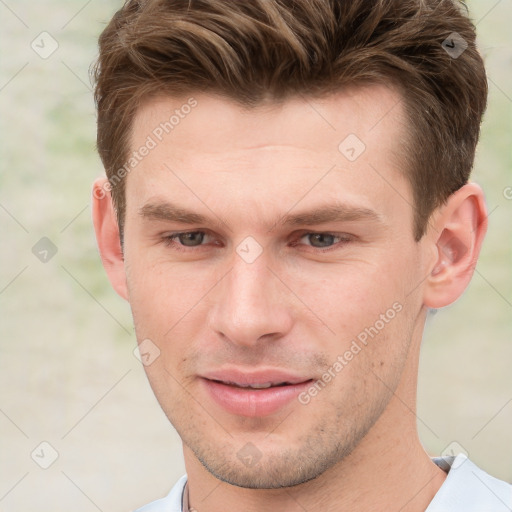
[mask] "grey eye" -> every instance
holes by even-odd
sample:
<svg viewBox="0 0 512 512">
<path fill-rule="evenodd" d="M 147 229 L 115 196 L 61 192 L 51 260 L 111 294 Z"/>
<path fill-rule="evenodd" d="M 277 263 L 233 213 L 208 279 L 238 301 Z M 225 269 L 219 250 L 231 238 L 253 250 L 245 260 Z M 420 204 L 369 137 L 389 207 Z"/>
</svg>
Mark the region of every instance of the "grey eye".
<svg viewBox="0 0 512 512">
<path fill-rule="evenodd" d="M 317 247 L 321 248 L 323 247 L 327 247 L 335 243 L 335 239 L 338 238 L 333 235 L 325 233 L 311 233 L 306 236 L 310 242 L 313 247 Z"/>
<path fill-rule="evenodd" d="M 199 231 L 194 232 L 180 233 L 177 237 L 182 245 L 191 247 L 201 245 L 204 239 L 204 233 Z"/>
</svg>

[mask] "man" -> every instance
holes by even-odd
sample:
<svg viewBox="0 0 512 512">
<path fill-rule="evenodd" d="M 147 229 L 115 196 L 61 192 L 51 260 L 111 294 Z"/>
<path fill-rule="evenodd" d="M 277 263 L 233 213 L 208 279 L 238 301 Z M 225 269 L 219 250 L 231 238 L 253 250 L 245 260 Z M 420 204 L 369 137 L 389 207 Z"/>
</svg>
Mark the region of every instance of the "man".
<svg viewBox="0 0 512 512">
<path fill-rule="evenodd" d="M 144 511 L 408 511 L 503 511 L 512 509 L 511 486 L 484 473 L 463 455 L 433 459 L 424 452 L 416 431 L 415 400 L 419 351 L 427 311 L 455 302 L 470 282 L 488 223 L 482 188 L 468 181 L 487 97 L 485 70 L 475 44 L 474 28 L 461 6 L 450 0 L 251 0 L 152 0 L 126 2 L 101 35 L 96 80 L 98 147 L 108 177 L 94 182 L 94 222 L 101 256 L 112 285 L 131 305 L 138 340 L 149 381 L 161 406 L 182 439 L 187 473 L 166 497 L 140 509 Z"/>
</svg>

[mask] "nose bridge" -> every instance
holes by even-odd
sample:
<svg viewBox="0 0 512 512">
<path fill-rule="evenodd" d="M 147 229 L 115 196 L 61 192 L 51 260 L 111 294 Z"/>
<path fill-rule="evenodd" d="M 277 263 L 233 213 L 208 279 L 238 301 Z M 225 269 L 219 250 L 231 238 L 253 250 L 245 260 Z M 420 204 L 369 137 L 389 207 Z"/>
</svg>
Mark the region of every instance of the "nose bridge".
<svg viewBox="0 0 512 512">
<path fill-rule="evenodd" d="M 238 298 L 240 306 L 244 307 L 251 305 L 254 307 L 264 307 L 270 298 L 271 300 L 272 287 L 270 282 L 272 275 L 268 269 L 266 258 L 262 257 L 253 262 L 249 262 L 237 257 L 234 262 L 230 276 L 228 281 L 229 285 L 229 293 L 233 299 Z"/>
<path fill-rule="evenodd" d="M 291 312 L 288 308 L 280 282 L 267 267 L 268 263 L 267 258 L 260 256 L 251 261 L 238 254 L 234 256 L 232 268 L 216 289 L 215 303 L 210 313 L 210 325 L 212 329 L 235 344 L 252 345 L 266 335 L 276 337 L 282 336 L 291 326 Z"/>
</svg>

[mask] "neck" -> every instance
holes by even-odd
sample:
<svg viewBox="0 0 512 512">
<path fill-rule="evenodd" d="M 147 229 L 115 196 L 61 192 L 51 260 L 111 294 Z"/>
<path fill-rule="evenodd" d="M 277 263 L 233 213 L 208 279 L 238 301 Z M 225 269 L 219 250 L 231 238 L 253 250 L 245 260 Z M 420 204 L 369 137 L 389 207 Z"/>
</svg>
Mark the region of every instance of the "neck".
<svg viewBox="0 0 512 512">
<path fill-rule="evenodd" d="M 416 388 L 421 331 L 414 335 L 416 341 L 411 344 L 410 354 L 399 385 L 383 414 L 351 454 L 314 480 L 293 487 L 278 489 L 248 489 L 237 487 L 221 481 L 211 475 L 197 459 L 188 447 L 183 446 L 188 479 L 189 506 L 191 510 L 214 512 L 237 509 L 252 512 L 283 510 L 287 512 L 321 510 L 325 512 L 360 512 L 370 510 L 386 510 L 390 512 L 424 512 L 446 477 L 445 473 L 433 463 L 422 447 L 416 430 Z"/>
</svg>

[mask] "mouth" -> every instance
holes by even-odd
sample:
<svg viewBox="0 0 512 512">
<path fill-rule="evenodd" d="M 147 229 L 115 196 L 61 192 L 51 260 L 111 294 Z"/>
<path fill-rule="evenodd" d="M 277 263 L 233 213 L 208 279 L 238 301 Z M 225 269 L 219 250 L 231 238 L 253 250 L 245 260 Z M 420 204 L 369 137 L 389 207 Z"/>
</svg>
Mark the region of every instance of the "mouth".
<svg viewBox="0 0 512 512">
<path fill-rule="evenodd" d="M 224 411 L 237 416 L 253 417 L 266 416 L 277 413 L 294 402 L 294 399 L 312 383 L 314 379 L 295 376 L 285 375 L 281 372 L 261 372 L 249 374 L 250 373 L 234 372 L 223 372 L 224 374 L 210 374 L 200 379 L 206 391 L 213 403 Z"/>
<path fill-rule="evenodd" d="M 246 384 L 234 382 L 217 380 L 215 379 L 211 379 L 215 382 L 228 386 L 244 389 L 267 389 L 272 387 L 276 387 L 291 386 L 298 383 L 286 382 L 288 381 L 273 383 L 275 382 L 256 383 Z M 312 382 L 312 378 L 308 380 L 302 382 Z"/>
</svg>

